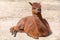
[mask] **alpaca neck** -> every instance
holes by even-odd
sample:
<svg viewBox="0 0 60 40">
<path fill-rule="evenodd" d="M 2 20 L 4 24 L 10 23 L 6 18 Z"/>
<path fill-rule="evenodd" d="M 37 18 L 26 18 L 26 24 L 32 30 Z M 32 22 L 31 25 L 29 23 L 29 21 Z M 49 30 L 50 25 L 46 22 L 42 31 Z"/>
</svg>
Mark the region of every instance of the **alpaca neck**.
<svg viewBox="0 0 60 40">
<path fill-rule="evenodd" d="M 38 15 L 34 14 L 33 13 L 34 19 L 38 19 L 42 21 L 43 19 L 41 13 L 37 13 L 37 14 Z"/>
</svg>

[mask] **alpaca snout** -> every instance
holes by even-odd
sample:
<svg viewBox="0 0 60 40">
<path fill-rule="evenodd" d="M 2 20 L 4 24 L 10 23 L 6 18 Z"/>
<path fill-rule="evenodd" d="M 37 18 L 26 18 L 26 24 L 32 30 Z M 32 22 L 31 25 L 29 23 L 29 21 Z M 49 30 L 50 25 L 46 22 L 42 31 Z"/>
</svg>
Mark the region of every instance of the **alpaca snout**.
<svg viewBox="0 0 60 40">
<path fill-rule="evenodd" d="M 41 13 L 41 9 L 39 8 L 37 8 L 36 11 L 37 13 Z"/>
</svg>

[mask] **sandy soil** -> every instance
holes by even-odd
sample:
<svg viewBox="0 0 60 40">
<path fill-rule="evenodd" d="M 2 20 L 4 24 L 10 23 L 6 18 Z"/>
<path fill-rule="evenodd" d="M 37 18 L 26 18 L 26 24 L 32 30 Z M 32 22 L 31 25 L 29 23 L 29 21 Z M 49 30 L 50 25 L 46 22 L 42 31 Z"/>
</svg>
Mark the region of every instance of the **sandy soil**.
<svg viewBox="0 0 60 40">
<path fill-rule="evenodd" d="M 16 37 L 13 37 L 9 31 L 11 30 L 9 30 L 10 28 L 11 27 L 15 25 L 16 25 L 16 23 L 23 17 L 32 15 L 31 14 L 31 6 L 27 3 L 29 2 L 22 1 L 20 2 L 0 2 L 0 40 L 60 40 L 60 18 L 59 20 L 60 16 L 60 3 L 58 2 L 44 2 L 46 1 L 41 2 L 42 8 L 42 14 L 43 18 L 45 18 L 48 22 L 53 33 L 49 36 L 47 37 L 39 37 L 39 39 L 34 39 L 28 36 L 24 33 L 18 33 Z"/>
</svg>

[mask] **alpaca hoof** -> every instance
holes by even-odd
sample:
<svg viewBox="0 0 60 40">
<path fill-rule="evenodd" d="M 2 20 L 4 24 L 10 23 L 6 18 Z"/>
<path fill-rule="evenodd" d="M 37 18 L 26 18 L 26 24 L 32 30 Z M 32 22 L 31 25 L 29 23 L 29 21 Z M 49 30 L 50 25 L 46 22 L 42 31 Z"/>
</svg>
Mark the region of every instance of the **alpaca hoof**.
<svg viewBox="0 0 60 40">
<path fill-rule="evenodd" d="M 13 36 L 16 37 L 16 35 Z"/>
</svg>

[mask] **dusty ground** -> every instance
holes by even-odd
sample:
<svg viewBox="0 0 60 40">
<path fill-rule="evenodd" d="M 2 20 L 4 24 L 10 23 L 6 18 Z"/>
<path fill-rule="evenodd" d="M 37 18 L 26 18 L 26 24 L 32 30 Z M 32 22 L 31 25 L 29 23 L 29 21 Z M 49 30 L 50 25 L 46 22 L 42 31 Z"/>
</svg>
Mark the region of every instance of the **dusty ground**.
<svg viewBox="0 0 60 40">
<path fill-rule="evenodd" d="M 9 31 L 10 27 L 15 26 L 13 25 L 17 25 L 15 24 L 23 17 L 32 15 L 31 14 L 31 6 L 27 3 L 29 2 L 22 1 L 20 2 L 0 2 L 0 40 L 60 40 L 60 4 L 57 0 L 57 2 L 44 2 L 46 1 L 41 2 L 42 8 L 42 15 L 46 20 L 47 18 L 47 20 L 50 25 L 50 27 L 53 33 L 49 36 L 47 37 L 41 37 L 38 39 L 34 39 L 28 36 L 24 33 L 18 33 L 16 37 L 13 37 Z"/>
</svg>

